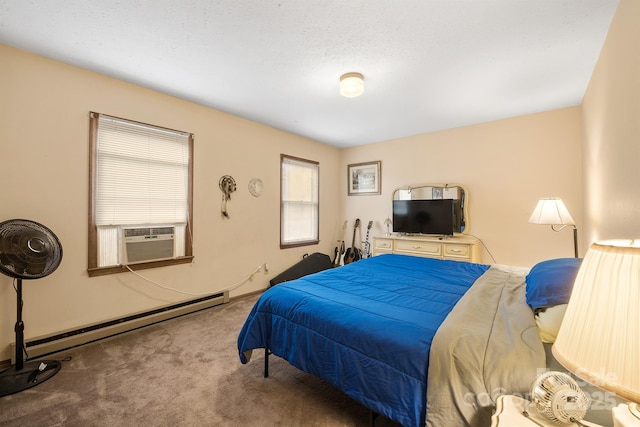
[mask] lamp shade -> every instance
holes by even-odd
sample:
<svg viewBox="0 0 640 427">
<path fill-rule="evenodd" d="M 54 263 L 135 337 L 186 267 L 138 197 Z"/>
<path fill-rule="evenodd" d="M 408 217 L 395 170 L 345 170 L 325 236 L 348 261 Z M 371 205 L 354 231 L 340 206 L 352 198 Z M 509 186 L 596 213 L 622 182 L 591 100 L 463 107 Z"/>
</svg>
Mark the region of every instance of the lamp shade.
<svg viewBox="0 0 640 427">
<path fill-rule="evenodd" d="M 544 198 L 539 200 L 529 220 L 529 223 L 551 225 L 575 225 L 575 223 L 564 203 L 560 198 Z"/>
<path fill-rule="evenodd" d="M 356 97 L 362 95 L 364 91 L 364 79 L 363 75 L 359 73 L 351 72 L 352 73 L 347 73 L 341 76 L 340 81 L 340 92 L 342 96 L 351 98 L 352 97 Z"/>
<path fill-rule="evenodd" d="M 613 240 L 593 243 L 584 258 L 574 284 L 571 297 L 560 329 L 552 350 L 555 357 L 564 367 L 591 384 L 634 402 L 640 402 L 640 240 Z"/>
</svg>

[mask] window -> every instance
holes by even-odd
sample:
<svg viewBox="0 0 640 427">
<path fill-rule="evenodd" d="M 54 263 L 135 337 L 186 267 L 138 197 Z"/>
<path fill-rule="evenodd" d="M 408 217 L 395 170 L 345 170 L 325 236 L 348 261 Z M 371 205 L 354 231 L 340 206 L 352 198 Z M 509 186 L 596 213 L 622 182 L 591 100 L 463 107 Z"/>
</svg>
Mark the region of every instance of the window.
<svg viewBox="0 0 640 427">
<path fill-rule="evenodd" d="M 190 262 L 192 258 L 192 200 L 193 138 L 191 134 L 145 124 L 92 112 L 90 118 L 91 137 L 90 194 L 89 239 L 89 276 L 127 271 L 126 265 L 131 265 L 138 269 Z"/>
<path fill-rule="evenodd" d="M 315 244 L 319 243 L 319 163 L 285 155 L 281 155 L 281 230 L 280 247 L 283 248 Z"/>
</svg>

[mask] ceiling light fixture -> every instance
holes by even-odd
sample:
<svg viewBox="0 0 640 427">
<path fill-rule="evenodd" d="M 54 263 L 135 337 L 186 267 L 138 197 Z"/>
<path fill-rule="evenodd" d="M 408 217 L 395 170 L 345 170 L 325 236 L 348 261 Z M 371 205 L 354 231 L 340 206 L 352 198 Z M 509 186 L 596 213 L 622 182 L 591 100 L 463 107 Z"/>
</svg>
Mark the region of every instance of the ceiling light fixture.
<svg viewBox="0 0 640 427">
<path fill-rule="evenodd" d="M 354 72 L 350 72 L 345 74 L 340 77 L 340 93 L 342 96 L 350 98 L 360 96 L 364 91 L 364 78 L 362 74 Z"/>
</svg>

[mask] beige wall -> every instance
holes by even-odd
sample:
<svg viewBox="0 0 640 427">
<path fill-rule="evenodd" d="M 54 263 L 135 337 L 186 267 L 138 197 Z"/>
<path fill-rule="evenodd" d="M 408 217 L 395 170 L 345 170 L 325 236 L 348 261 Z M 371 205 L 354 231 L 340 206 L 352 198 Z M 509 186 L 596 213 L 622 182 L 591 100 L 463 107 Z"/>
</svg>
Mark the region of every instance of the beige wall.
<svg viewBox="0 0 640 427">
<path fill-rule="evenodd" d="M 622 238 L 640 238 L 640 35 L 640 0 L 621 0 L 615 14 L 606 40 L 583 101 L 584 152 L 585 220 L 586 239 L 589 243 L 599 239 Z"/>
<path fill-rule="evenodd" d="M 248 275 L 260 263 L 269 262 L 272 272 L 241 287 L 235 295 L 265 288 L 269 278 L 296 262 L 306 252 L 318 251 L 331 254 L 343 220 L 376 221 L 372 234 L 384 234 L 383 220 L 391 214 L 391 196 L 394 188 L 429 183 L 460 183 L 469 192 L 469 232 L 481 238 L 498 263 L 528 266 L 543 259 L 573 255 L 571 230 L 554 233 L 547 227 L 526 223 L 539 197 L 562 196 L 581 230 L 581 255 L 593 239 L 640 235 L 640 194 L 636 189 L 638 181 L 640 88 L 640 28 L 634 25 L 640 15 L 640 1 L 621 0 L 582 107 L 569 108 L 341 150 L 203 107 L 0 45 L 0 109 L 0 126 L 3 161 L 0 178 L 3 188 L 0 219 L 29 218 L 53 228 L 65 247 L 61 267 L 49 277 L 25 283 L 25 334 L 30 337 L 104 320 L 182 300 L 184 296 L 162 290 L 129 274 L 90 278 L 86 274 L 88 190 L 88 111 L 93 110 L 195 133 L 195 139 L 194 264 L 144 271 L 151 279 L 188 292 L 210 292 L 224 288 Z M 281 251 L 278 246 L 279 199 L 278 194 L 280 152 L 316 160 L 321 163 L 321 246 Z M 378 196 L 346 196 L 346 165 L 373 160 L 382 160 L 382 194 Z M 0 360 L 7 359 L 15 320 L 15 296 L 9 278 L 0 274 Z M 220 175 L 232 174 L 240 185 L 229 205 L 231 220 L 223 220 L 219 213 L 221 193 L 216 186 Z M 245 189 L 251 177 L 260 177 L 265 183 L 265 194 L 256 200 Z M 492 261 L 485 250 L 484 262 Z"/>
<path fill-rule="evenodd" d="M 342 167 L 346 176 L 347 164 L 373 160 L 382 160 L 382 194 L 378 196 L 348 196 L 343 206 L 352 227 L 354 218 L 359 217 L 365 223 L 374 219 L 373 235 L 385 233 L 384 219 L 391 216 L 392 193 L 396 188 L 430 183 L 461 184 L 468 192 L 469 219 L 467 232 L 480 238 L 498 263 L 527 266 L 548 258 L 573 256 L 573 233 L 568 229 L 555 233 L 547 226 L 529 224 L 528 220 L 539 198 L 557 196 L 563 200 L 580 228 L 582 220 L 580 107 L 569 108 L 460 128 L 347 149 L 342 154 Z M 483 262 L 492 262 L 488 252 L 484 249 Z M 342 193 L 346 194 L 346 180 L 341 180 Z"/>
<path fill-rule="evenodd" d="M 335 238 L 334 230 L 340 202 L 335 190 L 339 185 L 339 150 L 334 148 L 226 114 L 8 47 L 0 45 L 0 88 L 1 98 L 0 125 L 2 153 L 0 219 L 23 218 L 38 221 L 51 228 L 61 240 L 64 250 L 63 262 L 54 273 L 42 279 L 24 282 L 24 308 L 25 334 L 28 338 L 113 318 L 187 299 L 184 295 L 161 289 L 130 274 L 89 278 L 87 274 L 88 154 L 89 110 L 195 133 L 194 222 L 194 264 L 142 271 L 143 275 L 164 285 L 191 293 L 208 293 L 223 289 L 249 275 L 260 263 L 269 262 L 270 275 L 259 274 L 231 296 L 266 288 L 269 279 L 298 261 L 305 252 L 332 252 Z M 280 152 L 320 162 L 321 178 L 320 246 L 279 250 L 279 170 Z M 0 361 L 10 358 L 8 344 L 14 340 L 15 294 L 9 277 L 0 274 Z M 221 193 L 218 187 L 219 177 L 231 174 L 239 185 L 228 206 L 231 219 L 223 219 L 220 214 Z M 264 180 L 264 194 L 257 199 L 249 194 L 247 185 L 252 176 Z"/>
</svg>

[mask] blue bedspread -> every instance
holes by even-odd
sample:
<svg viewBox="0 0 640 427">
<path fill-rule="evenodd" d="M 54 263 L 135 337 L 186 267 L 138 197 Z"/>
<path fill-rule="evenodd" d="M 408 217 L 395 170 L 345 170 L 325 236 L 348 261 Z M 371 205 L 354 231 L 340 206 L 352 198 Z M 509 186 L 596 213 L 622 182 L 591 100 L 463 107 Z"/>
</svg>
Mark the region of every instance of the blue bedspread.
<svg viewBox="0 0 640 427">
<path fill-rule="evenodd" d="M 374 257 L 277 285 L 264 292 L 251 311 L 239 335 L 238 346 L 241 362 L 248 363 L 252 349 L 265 348 L 300 369 L 322 378 L 365 406 L 406 426 L 424 426 L 425 420 L 427 374 L 431 342 L 439 326 L 460 298 L 490 266 L 484 265 L 389 254 Z"/>
</svg>

